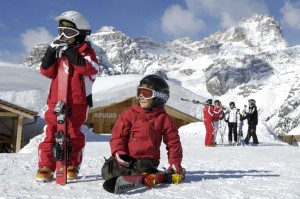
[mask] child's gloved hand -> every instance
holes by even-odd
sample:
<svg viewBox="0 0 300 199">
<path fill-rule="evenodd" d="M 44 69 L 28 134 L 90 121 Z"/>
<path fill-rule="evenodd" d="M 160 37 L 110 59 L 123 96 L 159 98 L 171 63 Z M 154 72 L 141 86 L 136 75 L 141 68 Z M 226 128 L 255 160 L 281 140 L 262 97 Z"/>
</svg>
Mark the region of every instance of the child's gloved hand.
<svg viewBox="0 0 300 199">
<path fill-rule="evenodd" d="M 183 174 L 182 166 L 178 163 L 173 163 L 175 164 L 171 164 L 168 169 L 168 171 L 173 171 L 178 174 Z"/>
<path fill-rule="evenodd" d="M 129 167 L 131 166 L 131 162 L 132 158 L 125 152 L 121 151 L 119 151 L 115 153 L 115 158 L 117 162 L 121 165 L 125 167 Z"/>
<path fill-rule="evenodd" d="M 68 47 L 68 43 L 66 41 L 55 38 L 55 40 L 49 45 L 56 50 L 61 50 L 59 49 L 65 48 L 65 51 Z"/>
</svg>

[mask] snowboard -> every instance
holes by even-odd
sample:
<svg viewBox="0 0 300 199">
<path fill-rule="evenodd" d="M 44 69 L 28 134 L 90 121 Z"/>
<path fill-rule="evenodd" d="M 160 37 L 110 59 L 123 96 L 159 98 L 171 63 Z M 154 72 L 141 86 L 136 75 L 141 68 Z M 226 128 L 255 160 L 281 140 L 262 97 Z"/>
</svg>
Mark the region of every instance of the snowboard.
<svg viewBox="0 0 300 199">
<path fill-rule="evenodd" d="M 68 144 L 69 139 L 68 132 L 68 119 L 70 111 L 68 107 L 68 101 L 69 79 L 69 64 L 68 59 L 64 56 L 59 59 L 58 70 L 57 79 L 58 77 L 58 101 L 54 109 L 54 112 L 57 116 L 57 132 L 54 134 L 56 142 L 52 147 L 54 158 L 56 161 L 56 172 L 55 170 L 56 178 L 56 183 L 63 185 L 67 183 L 67 168 L 68 156 L 71 152 L 71 148 Z"/>
<path fill-rule="evenodd" d="M 161 183 L 172 184 L 170 183 L 177 184 L 185 178 L 185 171 L 184 169 L 184 174 L 180 175 L 175 173 L 163 172 L 153 173 L 147 174 L 131 175 L 114 177 L 107 180 L 103 183 L 103 188 L 107 191 L 111 193 L 118 194 L 125 193 L 129 191 L 144 187 L 152 188 L 156 185 Z"/>
</svg>

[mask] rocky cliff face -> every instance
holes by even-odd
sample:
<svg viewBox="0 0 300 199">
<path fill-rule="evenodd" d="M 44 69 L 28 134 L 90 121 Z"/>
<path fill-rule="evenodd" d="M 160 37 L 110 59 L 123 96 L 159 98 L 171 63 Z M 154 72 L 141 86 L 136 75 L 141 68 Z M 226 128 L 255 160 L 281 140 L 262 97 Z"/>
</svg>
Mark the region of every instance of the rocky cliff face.
<svg viewBox="0 0 300 199">
<path fill-rule="evenodd" d="M 285 49 L 287 45 L 283 38 L 282 31 L 278 23 L 271 17 L 259 15 L 256 15 L 250 18 L 245 19 L 236 26 L 223 33 L 217 33 L 206 39 L 204 39 L 203 43 L 218 46 L 215 53 L 215 61 L 205 70 L 207 87 L 208 91 L 213 95 L 223 95 L 230 89 L 235 88 L 240 85 L 248 83 L 251 79 L 256 78 L 254 79 L 266 78 L 273 73 L 273 69 L 268 60 L 270 56 L 276 55 L 277 52 Z"/>
<path fill-rule="evenodd" d="M 176 77 L 177 81 L 182 85 L 196 93 L 200 93 L 207 92 L 213 96 L 220 97 L 225 95 L 229 92 L 235 90 L 236 94 L 240 96 L 247 97 L 269 87 L 276 89 L 285 84 L 289 85 L 289 93 L 282 99 L 278 100 L 280 105 L 275 106 L 265 115 L 266 120 L 270 121 L 272 128 L 278 129 L 278 132 L 283 132 L 288 119 L 290 124 L 288 130 L 298 125 L 299 114 L 295 113 L 295 109 L 299 109 L 298 104 L 297 86 L 299 85 L 299 79 L 293 79 L 293 86 L 287 82 L 291 81 L 293 71 L 296 71 L 300 61 L 300 51 L 298 47 L 288 47 L 283 37 L 282 29 L 279 24 L 274 18 L 264 15 L 255 15 L 251 17 L 244 19 L 237 25 L 224 32 L 217 32 L 200 41 L 194 41 L 188 38 L 183 38 L 165 42 L 158 42 L 146 37 L 136 38 L 131 38 L 112 27 L 103 27 L 89 37 L 98 57 L 102 65 L 100 74 L 143 74 L 158 73 L 166 78 L 171 77 L 176 73 L 182 74 L 184 78 Z M 25 65 L 32 67 L 38 67 L 42 57 L 47 47 L 47 44 L 37 44 L 32 51 L 31 55 L 24 60 Z M 197 82 L 202 85 L 197 88 L 188 86 L 191 81 Z"/>
<path fill-rule="evenodd" d="M 299 126 L 300 116 L 300 76 L 296 75 L 294 80 L 295 80 L 290 89 L 286 98 L 284 102 L 280 107 L 277 112 L 274 113 L 276 116 L 271 117 L 271 119 L 277 118 L 276 124 L 274 128 L 275 133 L 280 134 L 285 134 L 289 132 L 293 129 Z"/>
</svg>

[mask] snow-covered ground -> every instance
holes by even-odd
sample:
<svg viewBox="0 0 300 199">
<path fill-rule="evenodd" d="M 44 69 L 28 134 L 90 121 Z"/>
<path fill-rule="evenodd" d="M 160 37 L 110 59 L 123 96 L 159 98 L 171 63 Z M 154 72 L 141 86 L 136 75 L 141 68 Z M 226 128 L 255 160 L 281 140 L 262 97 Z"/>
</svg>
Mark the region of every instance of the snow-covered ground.
<svg viewBox="0 0 300 199">
<path fill-rule="evenodd" d="M 101 177 L 101 168 L 104 162 L 104 157 L 109 157 L 110 153 L 109 143 L 110 135 L 96 135 L 86 128 L 86 132 L 87 140 L 84 157 L 79 179 L 71 182 L 65 185 L 57 185 L 55 181 L 48 183 L 39 183 L 35 181 L 35 176 L 37 169 L 37 145 L 43 138 L 44 134 L 37 136 L 18 154 L 0 154 L 0 198 L 95 198 L 133 198 L 154 199 L 176 198 L 180 199 L 185 198 L 209 198 L 214 199 L 218 198 L 227 199 L 239 198 L 256 199 L 266 198 L 275 199 L 293 199 L 300 198 L 300 157 L 299 159 L 300 148 L 288 145 L 279 141 L 268 132 L 263 124 L 260 124 L 258 128 L 258 137 L 261 144 L 255 147 L 249 146 L 237 146 L 219 145 L 213 148 L 208 148 L 204 147 L 204 128 L 203 123 L 199 122 L 188 125 L 180 128 L 180 134 L 184 152 L 184 156 L 182 164 L 186 169 L 187 173 L 185 181 L 178 185 L 159 185 L 154 189 L 141 189 L 121 195 L 116 195 L 106 192 L 102 187 L 103 181 Z M 162 144 L 161 151 L 162 155 L 160 169 L 168 166 L 166 153 L 164 144 Z M 225 136 L 225 143 L 228 141 Z"/>
</svg>

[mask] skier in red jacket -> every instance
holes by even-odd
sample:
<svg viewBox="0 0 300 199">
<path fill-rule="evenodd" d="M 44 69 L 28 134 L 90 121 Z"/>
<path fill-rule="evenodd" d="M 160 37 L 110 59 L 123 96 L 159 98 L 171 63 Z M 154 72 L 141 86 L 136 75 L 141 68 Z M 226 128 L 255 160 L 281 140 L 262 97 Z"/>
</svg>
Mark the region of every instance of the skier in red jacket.
<svg viewBox="0 0 300 199">
<path fill-rule="evenodd" d="M 205 144 L 206 147 L 213 147 L 214 145 L 214 107 L 212 104 L 212 99 L 208 99 L 205 103 L 205 106 L 203 110 L 204 120 L 204 124 L 206 129 Z"/>
<path fill-rule="evenodd" d="M 46 138 L 39 144 L 38 151 L 38 164 L 39 168 L 35 180 L 45 182 L 50 181 L 56 168 L 56 164 L 54 159 L 51 145 L 56 143 L 54 135 L 57 131 L 57 116 L 54 112 L 54 108 L 58 100 L 58 81 L 57 77 L 58 67 L 58 60 L 62 55 L 66 56 L 69 62 L 68 70 L 70 77 L 70 86 L 68 94 L 68 102 L 71 112 L 68 125 L 68 131 L 70 138 L 69 142 L 72 148 L 69 165 L 67 169 L 68 179 L 74 179 L 77 177 L 83 154 L 83 149 L 85 145 L 85 136 L 80 128 L 86 119 L 88 108 L 92 106 L 92 98 L 91 94 L 92 86 L 99 69 L 99 64 L 94 51 L 89 44 L 85 40 L 86 36 L 91 34 L 89 23 L 83 15 L 75 11 L 68 11 L 55 18 L 58 23 L 58 35 L 48 48 L 42 60 L 40 71 L 43 75 L 51 79 L 50 89 L 47 102 L 48 108 L 45 113 L 46 129 Z"/>
<path fill-rule="evenodd" d="M 215 100 L 214 103 L 214 145 L 218 144 L 216 142 L 216 138 L 220 128 L 221 128 L 221 121 L 224 117 L 224 113 L 223 106 L 222 106 L 220 101 L 219 100 Z"/>
<path fill-rule="evenodd" d="M 137 88 L 137 95 L 138 103 L 121 114 L 112 130 L 112 134 L 110 142 L 111 152 L 112 156 L 106 161 L 102 168 L 102 178 L 106 180 L 116 176 L 146 173 L 152 173 L 157 172 L 157 168 L 160 162 L 160 146 L 162 141 L 166 144 L 166 148 L 168 152 L 168 161 L 170 165 L 168 169 L 174 171 L 179 174 L 183 173 L 181 165 L 182 157 L 182 148 L 177 128 L 174 123 L 164 109 L 164 105 L 167 101 L 169 97 L 169 87 L 166 81 L 158 75 L 148 75 L 141 80 Z"/>
</svg>

